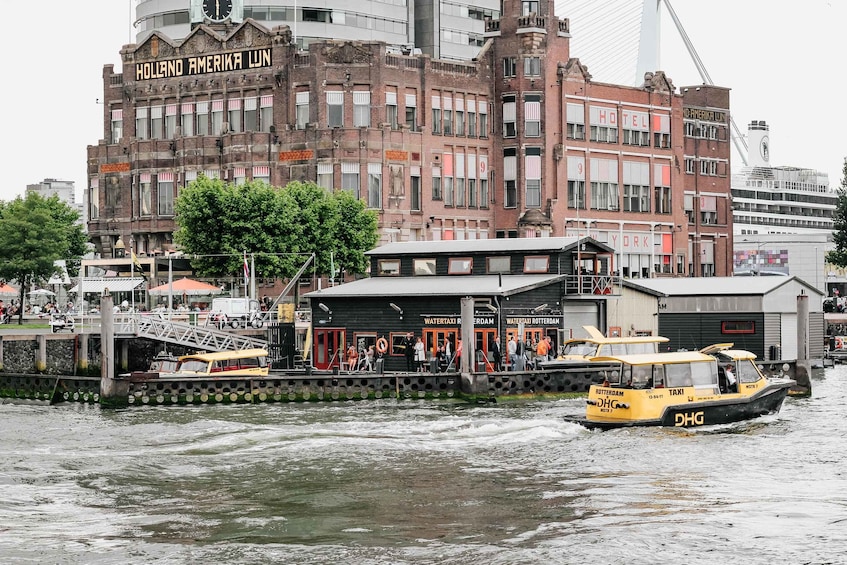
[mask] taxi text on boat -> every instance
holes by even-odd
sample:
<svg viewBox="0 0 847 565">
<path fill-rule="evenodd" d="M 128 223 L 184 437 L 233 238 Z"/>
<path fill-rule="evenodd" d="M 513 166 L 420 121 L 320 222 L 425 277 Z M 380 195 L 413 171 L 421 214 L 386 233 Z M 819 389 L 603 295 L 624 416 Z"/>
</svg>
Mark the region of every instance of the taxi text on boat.
<svg viewBox="0 0 847 565">
<path fill-rule="evenodd" d="M 593 358 L 593 361 L 612 365 L 602 370 L 603 384 L 590 386 L 585 417 L 568 418 L 591 429 L 605 429 L 635 426 L 659 426 L 692 427 L 736 422 L 779 411 L 790 387 L 796 384 L 794 380 L 783 378 L 767 378 L 755 363 L 755 355 L 749 351 L 730 349 L 733 344 L 718 344 L 699 351 L 689 351 L 611 356 Z"/>
</svg>

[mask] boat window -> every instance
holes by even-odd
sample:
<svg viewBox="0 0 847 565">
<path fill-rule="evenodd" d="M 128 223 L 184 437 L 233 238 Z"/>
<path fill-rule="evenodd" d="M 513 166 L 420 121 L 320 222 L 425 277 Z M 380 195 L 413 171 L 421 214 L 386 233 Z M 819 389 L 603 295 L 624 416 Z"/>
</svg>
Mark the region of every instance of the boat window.
<svg viewBox="0 0 847 565">
<path fill-rule="evenodd" d="M 653 377 L 654 381 L 653 384 L 653 388 L 663 388 L 665 385 L 665 365 L 653 365 Z"/>
<path fill-rule="evenodd" d="M 632 375 L 631 386 L 637 389 L 652 388 L 652 365 L 640 365 L 632 367 Z"/>
<path fill-rule="evenodd" d="M 607 382 L 612 386 L 619 386 L 622 384 L 621 377 L 621 371 L 616 369 L 614 370 L 608 370 L 604 371 L 604 377 Z"/>
<path fill-rule="evenodd" d="M 565 345 L 563 355 L 595 356 L 596 345 L 588 342 L 572 342 Z"/>
<path fill-rule="evenodd" d="M 625 354 L 643 354 L 656 353 L 657 351 L 656 343 L 630 343 L 625 345 Z"/>
<path fill-rule="evenodd" d="M 718 383 L 717 364 L 715 360 L 707 362 L 701 362 L 691 363 L 691 370 L 693 385 L 696 387 L 716 387 Z"/>
<path fill-rule="evenodd" d="M 665 365 L 666 385 L 671 388 L 684 387 L 692 386 L 691 365 L 690 363 L 677 363 Z"/>
<path fill-rule="evenodd" d="M 746 360 L 737 362 L 737 376 L 740 382 L 749 383 L 755 382 L 762 377 L 755 363 L 751 360 Z"/>
<path fill-rule="evenodd" d="M 607 346 L 611 352 L 610 355 L 613 356 L 618 356 L 627 354 L 627 350 L 625 344 L 608 344 Z"/>
<path fill-rule="evenodd" d="M 177 367 L 178 372 L 179 371 L 206 372 L 208 363 L 202 360 L 193 358 L 182 359 Z"/>
</svg>

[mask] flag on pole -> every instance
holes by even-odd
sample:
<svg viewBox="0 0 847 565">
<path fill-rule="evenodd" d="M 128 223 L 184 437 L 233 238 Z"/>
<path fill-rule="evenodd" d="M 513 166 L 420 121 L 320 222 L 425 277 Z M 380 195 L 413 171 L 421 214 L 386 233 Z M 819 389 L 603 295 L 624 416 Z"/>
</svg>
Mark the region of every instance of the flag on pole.
<svg viewBox="0 0 847 565">
<path fill-rule="evenodd" d="M 139 274 L 146 279 L 143 268 L 138 258 L 132 249 L 131 254 L 131 259 L 133 267 L 138 269 Z"/>
<path fill-rule="evenodd" d="M 243 256 L 243 262 L 244 282 L 246 288 L 249 283 L 250 275 L 250 271 L 246 255 L 246 250 Z"/>
</svg>

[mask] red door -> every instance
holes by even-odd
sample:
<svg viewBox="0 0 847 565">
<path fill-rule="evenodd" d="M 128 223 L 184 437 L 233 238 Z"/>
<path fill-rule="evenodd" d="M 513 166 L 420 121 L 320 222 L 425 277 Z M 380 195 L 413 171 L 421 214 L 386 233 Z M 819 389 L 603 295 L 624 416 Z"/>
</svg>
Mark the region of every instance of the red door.
<svg viewBox="0 0 847 565">
<path fill-rule="evenodd" d="M 314 329 L 313 361 L 315 369 L 326 370 L 335 367 L 341 368 L 342 366 L 345 349 L 345 331 L 342 329 Z"/>
</svg>

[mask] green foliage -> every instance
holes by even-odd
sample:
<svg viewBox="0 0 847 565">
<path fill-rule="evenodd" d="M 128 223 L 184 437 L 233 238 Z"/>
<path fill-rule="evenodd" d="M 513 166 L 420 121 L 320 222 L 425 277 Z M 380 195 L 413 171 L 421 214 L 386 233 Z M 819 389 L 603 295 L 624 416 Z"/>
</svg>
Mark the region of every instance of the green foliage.
<svg viewBox="0 0 847 565">
<path fill-rule="evenodd" d="M 24 197 L 19 197 L 8 203 L 0 202 L 0 279 L 17 281 L 21 288 L 21 304 L 24 297 L 35 284 L 45 283 L 56 271 L 55 260 L 65 259 L 69 265 L 75 265 L 77 270 L 81 257 L 87 249 L 86 238 L 81 225 L 77 223 L 78 213 L 54 196 L 46 199 L 35 193 L 29 193 Z"/>
<path fill-rule="evenodd" d="M 833 240 L 835 245 L 834 249 L 826 254 L 826 261 L 838 267 L 847 267 L 847 159 L 845 159 L 843 164 L 841 184 L 837 190 L 838 196 L 835 213 L 833 219 Z"/>
<path fill-rule="evenodd" d="M 175 203 L 177 230 L 174 235 L 175 241 L 185 255 L 196 255 L 191 264 L 200 276 L 240 276 L 244 251 L 254 256 L 256 275 L 271 278 L 288 278 L 293 276 L 310 254 L 315 253 L 317 271 L 328 275 L 332 265 L 352 273 L 362 273 L 368 268 L 364 253 L 377 243 L 377 216 L 347 191 L 329 193 L 313 183 L 293 182 L 281 189 L 256 181 L 235 185 L 202 176 L 181 192 Z"/>
</svg>

